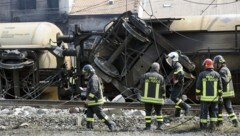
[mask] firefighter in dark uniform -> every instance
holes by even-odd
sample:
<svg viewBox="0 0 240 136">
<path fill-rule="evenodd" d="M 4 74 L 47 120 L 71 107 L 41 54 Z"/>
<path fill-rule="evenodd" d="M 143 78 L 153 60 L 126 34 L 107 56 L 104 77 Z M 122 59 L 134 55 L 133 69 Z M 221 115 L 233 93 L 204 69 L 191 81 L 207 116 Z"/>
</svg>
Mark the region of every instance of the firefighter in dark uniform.
<svg viewBox="0 0 240 136">
<path fill-rule="evenodd" d="M 211 59 L 205 59 L 202 65 L 204 65 L 203 66 L 205 70 L 199 74 L 196 84 L 196 99 L 199 100 L 200 100 L 201 109 L 200 110 L 200 127 L 201 129 L 205 129 L 207 128 L 207 124 L 208 114 L 209 112 L 210 120 L 210 129 L 214 129 L 216 127 L 217 119 L 218 105 L 218 101 L 221 97 L 222 93 L 222 87 L 221 78 L 218 72 L 214 71 L 213 62 Z"/>
<path fill-rule="evenodd" d="M 235 127 L 239 126 L 238 125 L 237 117 L 233 110 L 232 105 L 231 98 L 235 97 L 235 96 L 232 79 L 231 73 L 229 69 L 227 68 L 225 59 L 220 55 L 218 55 L 213 58 L 214 63 L 214 67 L 218 72 L 220 75 L 222 80 L 223 92 L 222 96 L 223 100 L 224 101 L 219 101 L 218 108 L 218 125 L 222 125 L 223 123 L 223 119 L 222 115 L 223 105 L 228 114 L 230 119 Z"/>
<path fill-rule="evenodd" d="M 155 62 L 151 65 L 151 70 L 143 75 L 140 81 L 141 90 L 141 95 L 140 99 L 145 105 L 145 110 L 146 114 L 145 118 L 146 128 L 143 130 L 150 130 L 151 128 L 151 122 L 152 108 L 154 107 L 156 114 L 157 126 L 157 130 L 162 130 L 163 119 L 162 110 L 161 111 L 163 103 L 164 105 L 165 91 L 165 85 L 163 76 L 159 74 L 160 67 L 159 63 Z"/>
<path fill-rule="evenodd" d="M 173 69 L 174 70 L 172 80 L 173 85 L 170 91 L 171 91 L 171 95 L 170 96 L 171 100 L 175 103 L 175 109 L 176 107 L 175 113 L 175 117 L 180 117 L 181 111 L 182 108 L 185 112 L 184 114 L 187 115 L 188 111 L 189 113 L 190 105 L 186 104 L 181 98 L 183 92 L 184 78 L 184 73 L 182 65 L 178 62 L 179 60 L 179 56 L 177 52 L 172 52 L 168 54 L 166 60 L 167 62 Z"/>
<path fill-rule="evenodd" d="M 87 114 L 87 128 L 89 129 L 93 129 L 94 114 L 96 114 L 99 119 L 100 119 L 107 125 L 111 132 L 112 131 L 116 129 L 116 123 L 109 119 L 109 118 L 102 110 L 102 106 L 104 103 L 102 88 L 99 77 L 96 75 L 95 70 L 91 65 L 87 64 L 82 68 L 82 72 L 87 79 L 88 77 L 88 82 L 86 90 L 86 96 Z"/>
</svg>

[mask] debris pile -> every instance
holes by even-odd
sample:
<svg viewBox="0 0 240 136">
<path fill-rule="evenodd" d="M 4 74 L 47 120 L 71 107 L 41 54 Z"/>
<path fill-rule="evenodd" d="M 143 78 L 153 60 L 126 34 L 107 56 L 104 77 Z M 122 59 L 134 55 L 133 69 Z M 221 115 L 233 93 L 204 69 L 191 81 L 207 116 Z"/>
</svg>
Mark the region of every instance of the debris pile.
<svg viewBox="0 0 240 136">
<path fill-rule="evenodd" d="M 7 135 L 11 133 L 19 133 L 20 130 L 24 129 L 23 131 L 31 132 L 36 133 L 36 129 L 37 130 L 42 132 L 47 131 L 58 133 L 58 131 L 64 132 L 64 134 L 69 132 L 69 135 L 85 132 L 86 116 L 83 109 L 77 108 L 73 108 L 74 112 L 69 109 L 43 109 L 34 107 L 24 106 L 22 107 L 0 107 L 0 130 L 5 133 L 2 133 Z M 109 115 L 116 123 L 119 129 L 118 133 L 125 132 L 141 132 L 145 126 L 144 120 L 145 112 L 141 110 L 133 110 L 111 109 L 105 109 L 105 113 Z M 182 116 L 179 118 L 175 118 L 168 114 L 164 114 L 164 129 L 161 133 L 167 134 L 192 133 L 196 133 L 202 135 L 209 132 L 199 130 L 199 116 Z M 238 128 L 232 127 L 231 123 L 225 115 L 225 124 L 221 127 L 214 131 L 214 134 L 234 134 L 239 133 Z M 108 129 L 96 116 L 94 123 L 94 131 L 103 133 L 107 133 Z M 153 118 L 153 123 L 152 128 L 155 129 L 155 121 Z M 152 131 L 151 133 L 157 133 Z"/>
</svg>

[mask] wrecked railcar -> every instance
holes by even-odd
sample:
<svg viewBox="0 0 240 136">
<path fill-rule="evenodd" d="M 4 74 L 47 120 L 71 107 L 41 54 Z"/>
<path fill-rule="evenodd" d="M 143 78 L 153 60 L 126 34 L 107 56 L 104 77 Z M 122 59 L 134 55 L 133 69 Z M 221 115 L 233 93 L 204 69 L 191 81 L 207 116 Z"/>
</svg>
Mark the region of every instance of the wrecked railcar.
<svg viewBox="0 0 240 136">
<path fill-rule="evenodd" d="M 183 64 L 186 75 L 185 92 L 192 100 L 195 100 L 195 87 L 194 80 L 198 73 L 203 70 L 202 65 L 203 60 L 207 58 L 212 58 L 216 55 L 220 54 L 223 55 L 227 62 L 227 64 L 232 73 L 232 78 L 236 95 L 239 96 L 239 69 L 238 60 L 240 59 L 239 50 L 239 30 L 240 16 L 236 15 L 222 15 L 200 16 L 193 16 L 178 18 L 168 18 L 160 19 L 142 20 L 134 16 L 129 13 L 125 13 L 114 22 L 112 24 L 96 47 L 93 51 L 95 56 L 93 62 L 99 70 L 99 73 L 105 81 L 110 82 L 119 90 L 127 96 L 132 96 L 134 91 L 132 87 L 136 87 L 139 81 L 140 75 L 148 71 L 151 63 L 157 60 L 161 65 L 161 71 L 165 78 L 169 89 L 171 86 L 169 79 L 171 72 L 171 68 L 166 64 L 164 55 L 172 51 L 178 50 L 183 54 L 187 55 L 188 57 L 181 55 L 180 62 Z M 232 103 L 239 103 L 236 96 Z"/>
<path fill-rule="evenodd" d="M 150 65 L 154 62 L 159 62 L 161 65 L 161 74 L 164 75 L 169 87 L 171 87 L 170 79 L 172 73 L 172 69 L 167 65 L 165 60 L 166 54 L 177 49 L 170 44 L 170 41 L 154 30 L 153 27 L 129 12 L 126 12 L 117 19 L 109 24 L 104 34 L 99 41 L 94 47 L 91 54 L 90 59 L 91 63 L 94 63 L 98 74 L 102 79 L 108 83 L 110 83 L 125 96 L 130 99 L 134 99 L 138 88 L 137 87 L 139 83 L 141 75 L 150 70 Z M 185 75 L 186 81 L 185 87 L 186 89 L 192 85 L 194 80 L 194 75 L 191 73 L 195 70 L 195 65 L 189 60 L 187 56 L 181 54 L 179 50 L 180 56 L 180 62 L 183 66 L 185 70 L 186 76 Z"/>
</svg>

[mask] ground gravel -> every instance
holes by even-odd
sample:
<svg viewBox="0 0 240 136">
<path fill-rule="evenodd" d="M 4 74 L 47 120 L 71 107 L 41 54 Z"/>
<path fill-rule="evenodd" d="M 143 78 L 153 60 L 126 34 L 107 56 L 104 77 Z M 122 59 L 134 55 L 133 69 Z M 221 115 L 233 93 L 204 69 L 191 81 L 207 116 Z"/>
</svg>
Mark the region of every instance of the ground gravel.
<svg viewBox="0 0 240 136">
<path fill-rule="evenodd" d="M 144 122 L 144 118 L 145 112 L 140 110 L 132 110 L 110 109 L 105 109 L 105 112 L 117 123 L 118 131 L 113 132 L 109 132 L 108 128 L 99 120 L 95 118 L 94 126 L 94 130 L 90 131 L 85 128 L 86 122 L 85 110 L 80 108 L 63 109 L 51 108 L 53 109 L 38 108 L 26 106 L 22 107 L 0 107 L 0 136 L 74 136 L 78 135 L 87 136 L 96 136 L 94 135 L 110 136 L 114 135 L 119 136 L 159 136 L 157 135 L 166 136 L 178 136 L 182 135 L 187 136 L 218 136 L 222 135 L 227 136 L 240 136 L 240 129 L 232 126 L 227 117 L 224 118 L 224 126 L 220 127 L 215 130 L 211 130 L 201 131 L 199 128 L 199 119 L 197 113 L 192 113 L 191 116 L 176 118 L 172 117 L 170 113 L 164 115 L 164 131 L 155 131 L 155 121 L 153 120 L 152 131 L 142 131 L 145 126 Z"/>
</svg>

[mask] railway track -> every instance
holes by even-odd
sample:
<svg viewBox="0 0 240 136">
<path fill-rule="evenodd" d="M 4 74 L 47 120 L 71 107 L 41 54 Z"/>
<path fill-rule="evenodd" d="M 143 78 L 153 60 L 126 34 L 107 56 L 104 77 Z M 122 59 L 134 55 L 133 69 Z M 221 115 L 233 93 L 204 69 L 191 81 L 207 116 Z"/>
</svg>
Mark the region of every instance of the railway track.
<svg viewBox="0 0 240 136">
<path fill-rule="evenodd" d="M 83 101 L 75 101 L 57 100 L 29 100 L 11 99 L 2 99 L 4 100 L 0 100 L 0 106 L 4 107 L 13 106 L 32 106 L 36 107 L 55 108 L 63 108 L 80 107 L 84 107 L 84 105 L 85 105 Z M 144 105 L 143 103 L 135 102 L 127 102 L 123 103 L 111 102 L 105 102 L 103 106 L 103 108 L 110 108 L 129 109 L 144 109 Z M 174 104 L 166 104 L 163 106 L 163 110 L 173 110 L 175 106 Z M 193 111 L 197 111 L 200 109 L 200 105 L 198 104 L 190 104 L 191 106 L 191 110 Z M 233 105 L 235 112 L 240 112 L 240 105 Z"/>
</svg>

